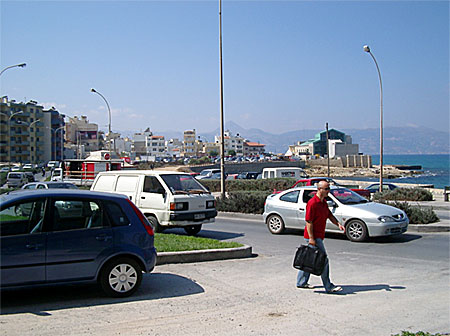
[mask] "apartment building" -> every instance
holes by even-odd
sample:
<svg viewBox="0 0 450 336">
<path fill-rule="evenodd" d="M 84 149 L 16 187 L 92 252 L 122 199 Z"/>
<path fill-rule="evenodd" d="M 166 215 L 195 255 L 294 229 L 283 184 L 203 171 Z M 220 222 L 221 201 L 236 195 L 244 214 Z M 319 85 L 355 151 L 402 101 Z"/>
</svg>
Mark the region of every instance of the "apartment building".
<svg viewBox="0 0 450 336">
<path fill-rule="evenodd" d="M 43 116 L 44 126 L 43 130 L 44 136 L 44 152 L 42 161 L 46 162 L 52 160 L 61 161 L 63 156 L 65 127 L 64 115 L 60 114 L 55 108 L 56 107 L 52 107 L 47 110 L 43 110 L 44 118 Z"/>
<path fill-rule="evenodd" d="M 153 134 L 148 127 L 144 132 L 136 133 L 133 136 L 133 144 L 132 149 L 136 154 L 137 157 L 148 159 L 151 157 L 159 158 L 168 156 L 168 153 L 166 151 L 166 142 L 163 136 L 153 135 Z"/>
<path fill-rule="evenodd" d="M 244 150 L 244 143 L 245 139 L 238 134 L 234 137 L 229 130 L 228 130 L 224 132 L 224 146 L 225 156 L 226 154 L 227 156 L 230 151 L 235 151 L 236 155 L 237 156 L 241 156 L 245 155 Z M 221 136 L 215 136 L 215 143 L 219 144 L 220 147 L 221 140 Z"/>
<path fill-rule="evenodd" d="M 99 150 L 99 146 L 98 125 L 94 123 L 90 123 L 87 117 L 83 115 L 79 118 L 79 116 L 69 117 L 65 129 L 65 139 L 68 144 L 75 145 L 78 147 L 83 147 L 85 152 L 87 153 Z"/>
<path fill-rule="evenodd" d="M 196 130 L 194 129 L 192 130 L 188 130 L 184 131 L 183 136 L 183 144 L 181 154 L 181 156 L 186 157 L 196 156 L 198 152 L 198 146 L 196 143 Z"/>
<path fill-rule="evenodd" d="M 0 101 L 0 161 L 5 162 L 28 163 L 37 163 L 43 161 L 44 157 L 44 135 L 43 128 L 45 127 L 44 120 L 43 106 L 32 100 L 26 103 L 9 100 L 7 96 L 3 96 Z"/>
<path fill-rule="evenodd" d="M 257 156 L 261 155 L 265 153 L 265 146 L 266 145 L 255 142 L 245 141 L 243 146 L 244 150 L 243 149 L 245 157 L 246 156 Z"/>
</svg>

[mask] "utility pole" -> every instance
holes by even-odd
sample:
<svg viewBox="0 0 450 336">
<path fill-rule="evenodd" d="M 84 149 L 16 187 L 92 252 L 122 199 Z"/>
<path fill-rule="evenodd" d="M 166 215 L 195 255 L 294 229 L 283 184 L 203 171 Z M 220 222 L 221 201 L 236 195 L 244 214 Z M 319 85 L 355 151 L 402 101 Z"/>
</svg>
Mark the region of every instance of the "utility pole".
<svg viewBox="0 0 450 336">
<path fill-rule="evenodd" d="M 329 144 L 329 138 L 328 125 L 328 121 L 326 124 L 326 141 L 327 151 L 326 149 L 327 157 L 327 176 L 330 177 L 330 161 Z"/>
</svg>

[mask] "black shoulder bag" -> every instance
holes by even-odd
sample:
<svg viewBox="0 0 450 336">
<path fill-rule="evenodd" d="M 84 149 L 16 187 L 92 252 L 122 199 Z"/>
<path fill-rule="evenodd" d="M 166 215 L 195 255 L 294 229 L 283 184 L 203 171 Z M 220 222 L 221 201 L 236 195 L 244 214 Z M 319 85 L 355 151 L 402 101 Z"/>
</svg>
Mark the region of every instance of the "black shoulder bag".
<svg viewBox="0 0 450 336">
<path fill-rule="evenodd" d="M 312 245 L 302 245 L 298 247 L 294 258 L 293 267 L 315 275 L 321 275 L 326 264 L 327 256 L 324 252 L 317 247 Z"/>
</svg>

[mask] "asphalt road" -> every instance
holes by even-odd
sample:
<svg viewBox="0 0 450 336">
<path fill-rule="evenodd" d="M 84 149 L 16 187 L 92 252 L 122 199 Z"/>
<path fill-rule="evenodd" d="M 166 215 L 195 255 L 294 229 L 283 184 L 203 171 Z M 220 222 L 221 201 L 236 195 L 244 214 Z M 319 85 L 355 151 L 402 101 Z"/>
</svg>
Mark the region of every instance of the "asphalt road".
<svg viewBox="0 0 450 336">
<path fill-rule="evenodd" d="M 205 226 L 199 235 L 218 239 L 238 241 L 253 246 L 254 257 L 246 259 L 158 266 L 152 274 L 145 276 L 141 289 L 133 297 L 125 299 L 111 299 L 100 295 L 95 286 L 69 286 L 4 292 L 2 296 L 2 310 L 0 318 L 0 335 L 60 335 L 64 333 L 74 335 L 314 335 L 389 335 L 399 333 L 403 330 L 450 333 L 450 311 L 449 234 L 405 234 L 399 237 L 373 239 L 366 243 L 351 243 L 340 235 L 327 235 L 325 242 L 330 259 L 332 281 L 344 288 L 343 293 L 334 295 L 325 294 L 319 277 L 312 276 L 310 282 L 315 288 L 311 290 L 300 290 L 295 287 L 296 272 L 291 265 L 296 246 L 303 242 L 300 229 L 278 236 L 271 235 L 260 221 L 218 218 L 217 223 Z M 182 234 L 183 230 L 170 230 Z"/>
</svg>

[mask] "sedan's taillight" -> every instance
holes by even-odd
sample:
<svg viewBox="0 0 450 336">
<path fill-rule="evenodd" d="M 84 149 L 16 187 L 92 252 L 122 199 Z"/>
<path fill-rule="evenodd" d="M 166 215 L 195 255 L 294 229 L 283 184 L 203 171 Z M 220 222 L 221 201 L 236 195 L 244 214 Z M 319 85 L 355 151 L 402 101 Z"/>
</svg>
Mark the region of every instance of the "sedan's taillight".
<svg viewBox="0 0 450 336">
<path fill-rule="evenodd" d="M 154 232 L 153 228 L 147 220 L 143 214 L 136 206 L 133 202 L 128 199 L 127 200 L 128 202 L 131 206 L 140 220 L 145 229 L 150 236 L 154 236 Z"/>
</svg>

